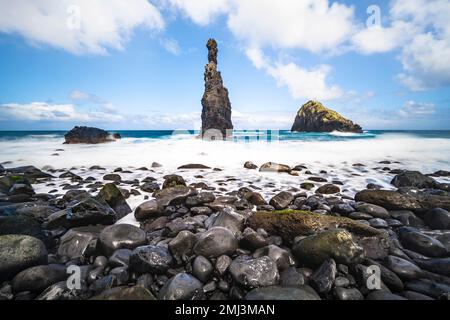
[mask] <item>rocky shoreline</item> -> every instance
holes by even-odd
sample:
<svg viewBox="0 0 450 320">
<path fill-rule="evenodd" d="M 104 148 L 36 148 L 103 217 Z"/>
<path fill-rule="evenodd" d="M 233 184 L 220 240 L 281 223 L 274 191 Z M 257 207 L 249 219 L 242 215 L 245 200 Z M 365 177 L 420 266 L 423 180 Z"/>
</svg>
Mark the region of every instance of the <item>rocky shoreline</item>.
<svg viewBox="0 0 450 320">
<path fill-rule="evenodd" d="M 389 161 L 379 161 L 380 171 L 393 178 L 389 189 L 372 183 L 359 192 L 348 193 L 344 184 L 324 170 L 312 173 L 305 164 L 291 166 L 274 163 L 259 164 L 245 163 L 245 170 L 263 175 L 281 175 L 295 179 L 297 185 L 267 182 L 261 178 L 249 181 L 237 176 L 227 176 L 226 170 L 195 164 L 182 166 L 170 174 L 162 173 L 160 164 L 153 163 L 150 168 L 105 168 L 99 167 L 61 169 L 0 166 L 0 300 L 74 300 L 83 299 L 106 300 L 292 300 L 448 300 L 450 296 L 450 171 L 439 171 L 428 175 L 400 169 Z M 351 168 L 361 168 L 361 175 L 368 174 L 364 164 L 352 164 Z M 206 177 L 219 172 L 223 178 L 214 180 Z M 76 285 L 79 271 L 79 288 L 70 287 L 71 283 Z M 380 271 L 380 280 L 377 284 L 376 270 Z"/>
</svg>

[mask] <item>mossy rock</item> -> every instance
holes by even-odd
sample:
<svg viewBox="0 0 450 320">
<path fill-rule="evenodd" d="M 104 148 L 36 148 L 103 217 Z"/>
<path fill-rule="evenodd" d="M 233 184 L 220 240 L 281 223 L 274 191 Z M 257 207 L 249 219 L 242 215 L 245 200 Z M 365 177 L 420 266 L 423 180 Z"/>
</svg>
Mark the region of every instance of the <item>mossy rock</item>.
<svg viewBox="0 0 450 320">
<path fill-rule="evenodd" d="M 262 228 L 271 234 L 275 234 L 281 236 L 285 241 L 290 242 L 296 237 L 300 235 L 311 235 L 326 230 L 341 228 L 349 231 L 357 235 L 364 236 L 375 236 L 380 234 L 380 231 L 376 229 L 348 218 L 329 216 L 307 211 L 289 210 L 282 210 L 278 211 L 262 211 L 254 213 L 248 220 L 249 226 L 255 230 Z"/>
</svg>

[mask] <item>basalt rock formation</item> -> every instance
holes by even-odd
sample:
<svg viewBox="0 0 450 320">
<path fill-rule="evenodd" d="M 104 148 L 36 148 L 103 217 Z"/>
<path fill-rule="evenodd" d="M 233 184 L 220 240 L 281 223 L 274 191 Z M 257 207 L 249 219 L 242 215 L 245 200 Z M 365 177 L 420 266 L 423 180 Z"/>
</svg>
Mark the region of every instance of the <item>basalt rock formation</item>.
<svg viewBox="0 0 450 320">
<path fill-rule="evenodd" d="M 104 130 L 96 128 L 90 127 L 81 127 L 77 126 L 74 128 L 65 135 L 65 144 L 97 144 L 101 143 L 112 142 L 121 138 L 120 134 L 112 134 Z"/>
<path fill-rule="evenodd" d="M 362 133 L 362 128 L 358 125 L 340 115 L 339 113 L 327 108 L 317 101 L 309 101 L 300 109 L 297 115 L 291 131 L 302 132 L 331 132 L 335 131 L 357 133 Z"/>
<path fill-rule="evenodd" d="M 217 69 L 217 53 L 218 55 L 217 43 L 213 38 L 207 41 L 208 55 L 208 63 L 205 67 L 205 72 L 204 76 L 205 84 L 205 92 L 202 99 L 202 104 L 203 108 L 202 113 L 202 137 L 207 130 L 215 130 L 220 131 L 224 138 L 227 134 L 227 130 L 233 129 L 231 118 L 231 105 L 228 94 L 228 90 L 223 85 L 221 74 Z"/>
</svg>

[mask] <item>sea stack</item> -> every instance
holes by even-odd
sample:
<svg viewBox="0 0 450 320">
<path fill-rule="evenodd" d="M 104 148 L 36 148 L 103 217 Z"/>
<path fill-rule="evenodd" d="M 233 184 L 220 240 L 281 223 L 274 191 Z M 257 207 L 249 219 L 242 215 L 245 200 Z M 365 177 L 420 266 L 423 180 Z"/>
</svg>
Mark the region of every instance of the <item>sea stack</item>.
<svg viewBox="0 0 450 320">
<path fill-rule="evenodd" d="M 205 92 L 202 99 L 202 136 L 205 138 L 209 138 L 213 135 L 217 140 L 217 134 L 221 133 L 224 139 L 228 134 L 229 136 L 233 126 L 231 119 L 231 105 L 228 94 L 228 90 L 223 85 L 221 74 L 217 69 L 217 56 L 218 52 L 217 43 L 214 39 L 209 39 L 207 43 L 208 53 L 208 63 L 205 67 L 205 72 L 204 76 L 205 84 Z M 204 133 L 208 131 L 206 135 Z"/>
<path fill-rule="evenodd" d="M 361 126 L 360 126 L 345 118 L 338 113 L 324 106 L 320 102 L 314 101 L 309 101 L 301 107 L 301 108 L 298 112 L 291 131 L 300 132 L 330 132 L 337 131 L 342 132 L 359 133 L 363 133 Z"/>
<path fill-rule="evenodd" d="M 65 144 L 96 144 L 116 141 L 121 138 L 120 134 L 116 133 L 112 134 L 104 130 L 98 128 L 81 126 L 76 126 L 65 135 Z"/>
</svg>

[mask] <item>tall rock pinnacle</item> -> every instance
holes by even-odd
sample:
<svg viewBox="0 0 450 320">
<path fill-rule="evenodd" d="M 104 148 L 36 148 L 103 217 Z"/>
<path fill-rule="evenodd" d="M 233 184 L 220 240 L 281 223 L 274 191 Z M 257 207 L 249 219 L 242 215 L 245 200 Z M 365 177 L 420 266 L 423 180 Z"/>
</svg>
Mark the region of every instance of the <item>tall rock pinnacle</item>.
<svg viewBox="0 0 450 320">
<path fill-rule="evenodd" d="M 217 69 L 217 53 L 218 55 L 217 42 L 213 39 L 209 39 L 207 43 L 208 53 L 208 63 L 205 67 L 205 72 L 204 76 L 205 84 L 205 92 L 202 99 L 202 135 L 204 135 L 207 130 L 209 135 L 214 130 L 217 132 L 221 132 L 223 137 L 226 137 L 227 133 L 227 129 L 233 129 L 231 118 L 231 105 L 228 94 L 228 90 L 223 85 L 221 74 Z"/>
</svg>

